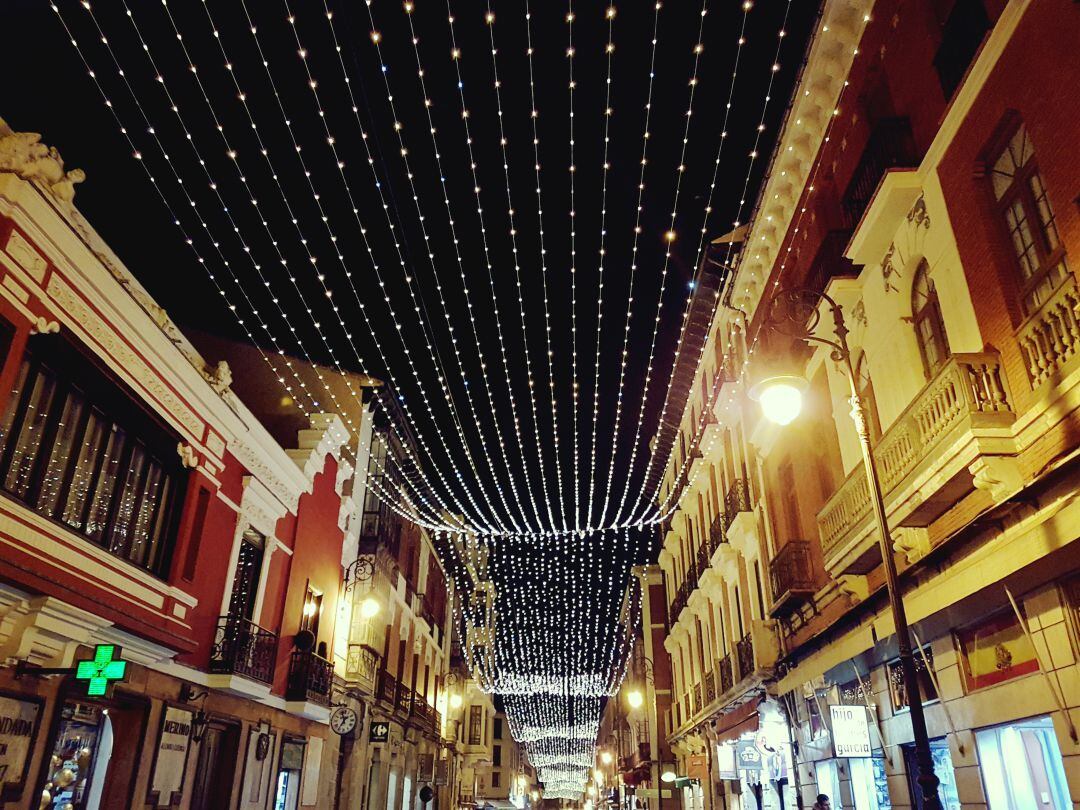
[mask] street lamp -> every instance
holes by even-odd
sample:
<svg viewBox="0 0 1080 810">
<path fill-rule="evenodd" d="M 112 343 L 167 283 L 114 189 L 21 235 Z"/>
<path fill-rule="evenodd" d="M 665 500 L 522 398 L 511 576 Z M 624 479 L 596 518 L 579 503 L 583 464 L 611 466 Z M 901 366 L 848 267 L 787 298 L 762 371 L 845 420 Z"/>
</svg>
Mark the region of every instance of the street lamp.
<svg viewBox="0 0 1080 810">
<path fill-rule="evenodd" d="M 773 300 L 769 323 L 778 332 L 808 343 L 817 343 L 830 347 L 832 359 L 841 365 L 849 381 L 851 413 L 858 434 L 886 577 L 887 592 L 897 637 L 900 664 L 909 704 L 922 804 L 924 810 L 939 810 L 940 804 L 937 789 L 939 781 L 935 774 L 905 608 L 898 586 L 896 568 L 881 488 L 873 456 L 873 445 L 868 426 L 865 403 L 859 392 L 841 306 L 826 293 L 808 289 L 793 289 L 779 292 Z M 765 418 L 785 426 L 795 419 L 801 409 L 806 380 L 790 375 L 779 375 L 760 381 L 750 392 L 751 397 L 759 402 Z M 822 302 L 831 310 L 835 340 L 813 334 L 820 323 Z"/>
<path fill-rule="evenodd" d="M 373 596 L 367 596 L 360 604 L 360 613 L 363 619 L 370 619 L 377 615 L 381 610 L 381 606 L 378 600 Z"/>
</svg>

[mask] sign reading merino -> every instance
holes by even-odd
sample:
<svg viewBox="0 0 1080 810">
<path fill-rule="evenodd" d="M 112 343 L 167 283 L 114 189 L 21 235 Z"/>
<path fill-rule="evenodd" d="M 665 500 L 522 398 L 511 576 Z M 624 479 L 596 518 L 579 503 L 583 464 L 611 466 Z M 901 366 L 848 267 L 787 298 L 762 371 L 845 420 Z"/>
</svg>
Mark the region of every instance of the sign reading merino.
<svg viewBox="0 0 1080 810">
<path fill-rule="evenodd" d="M 836 757 L 871 757 L 870 735 L 866 708 L 860 706 L 830 705 L 834 752 Z"/>
</svg>

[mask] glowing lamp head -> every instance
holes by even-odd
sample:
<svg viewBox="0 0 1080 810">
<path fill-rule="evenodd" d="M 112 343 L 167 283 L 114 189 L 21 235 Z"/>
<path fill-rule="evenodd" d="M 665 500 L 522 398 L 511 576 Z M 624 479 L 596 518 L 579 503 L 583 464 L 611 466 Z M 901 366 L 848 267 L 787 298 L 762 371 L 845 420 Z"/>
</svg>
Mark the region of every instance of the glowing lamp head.
<svg viewBox="0 0 1080 810">
<path fill-rule="evenodd" d="M 378 600 L 372 596 L 368 596 L 360 603 L 360 612 L 362 617 L 366 619 L 371 619 L 380 612 L 381 606 Z"/>
<path fill-rule="evenodd" d="M 610 765 L 613 761 L 613 754 L 609 751 L 606 750 L 601 752 L 600 757 L 601 762 L 605 765 Z"/>
<path fill-rule="evenodd" d="M 660 777 L 661 781 L 665 783 L 671 783 L 677 780 L 677 776 L 674 770 L 668 768 L 663 771 Z"/>
<path fill-rule="evenodd" d="M 759 402 L 764 416 L 771 421 L 779 425 L 787 425 L 796 419 L 802 410 L 803 402 L 803 393 L 806 388 L 806 382 L 803 378 L 792 375 L 781 375 L 765 379 L 753 387 L 750 393 L 751 398 Z"/>
<path fill-rule="evenodd" d="M 449 701 L 451 708 L 456 709 L 460 708 L 463 703 L 463 699 L 461 695 L 457 693 L 455 693 L 450 696 Z"/>
<path fill-rule="evenodd" d="M 640 708 L 644 703 L 644 696 L 639 689 L 632 689 L 627 695 L 627 701 L 631 708 L 636 709 Z"/>
</svg>

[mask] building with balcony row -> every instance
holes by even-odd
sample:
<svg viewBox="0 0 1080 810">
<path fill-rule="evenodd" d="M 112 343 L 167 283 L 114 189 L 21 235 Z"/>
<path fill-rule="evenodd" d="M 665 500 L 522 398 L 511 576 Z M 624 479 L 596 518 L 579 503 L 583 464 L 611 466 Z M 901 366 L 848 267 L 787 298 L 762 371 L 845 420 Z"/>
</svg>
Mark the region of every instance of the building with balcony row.
<svg viewBox="0 0 1080 810">
<path fill-rule="evenodd" d="M 868 425 L 901 592 L 915 639 L 915 660 L 942 804 L 950 808 L 1075 807 L 1080 795 L 1080 668 L 1080 521 L 1077 505 L 1080 361 L 1075 256 L 1080 249 L 1080 164 L 1073 149 L 1080 123 L 1070 92 L 1079 78 L 1080 8 L 1063 0 L 918 0 L 914 2 L 826 0 L 750 225 L 725 239 L 739 241 L 711 323 L 689 324 L 675 371 L 673 427 L 663 423 L 658 440 L 673 448 L 660 496 L 678 507 L 662 528 L 659 561 L 666 585 L 673 694 L 666 727 L 686 808 L 806 808 L 823 792 L 837 809 L 870 810 L 922 805 L 915 779 L 914 740 L 866 471 L 850 404 L 853 389 L 868 407 Z M 797 339 L 806 330 L 835 341 L 830 303 L 805 307 L 784 324 L 773 302 L 776 288 L 828 294 L 843 314 L 852 356 L 852 380 L 831 346 Z M 751 395 L 755 383 L 781 369 L 805 380 L 802 413 L 784 428 L 766 420 Z"/>
</svg>

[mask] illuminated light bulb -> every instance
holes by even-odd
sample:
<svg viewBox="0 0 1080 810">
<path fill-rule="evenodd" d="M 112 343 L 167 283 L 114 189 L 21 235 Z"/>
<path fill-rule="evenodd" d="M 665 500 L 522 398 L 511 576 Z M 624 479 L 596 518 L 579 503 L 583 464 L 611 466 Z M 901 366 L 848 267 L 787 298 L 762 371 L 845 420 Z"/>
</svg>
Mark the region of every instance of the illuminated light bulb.
<svg viewBox="0 0 1080 810">
<path fill-rule="evenodd" d="M 766 379 L 754 386 L 750 392 L 750 398 L 759 402 L 763 415 L 768 419 L 778 425 L 787 425 L 796 419 L 802 410 L 803 402 L 803 393 L 807 384 L 802 378 L 791 375 L 783 375 Z"/>
<path fill-rule="evenodd" d="M 381 609 L 381 605 L 377 599 L 372 596 L 368 596 L 361 602 L 360 609 L 361 616 L 366 619 L 370 619 L 377 615 Z"/>
<path fill-rule="evenodd" d="M 638 689 L 632 689 L 627 695 L 627 701 L 631 708 L 636 709 L 641 708 L 644 703 L 644 694 Z"/>
<path fill-rule="evenodd" d="M 452 709 L 457 709 L 461 707 L 463 703 L 463 699 L 460 693 L 454 693 L 450 696 L 449 703 Z"/>
</svg>

